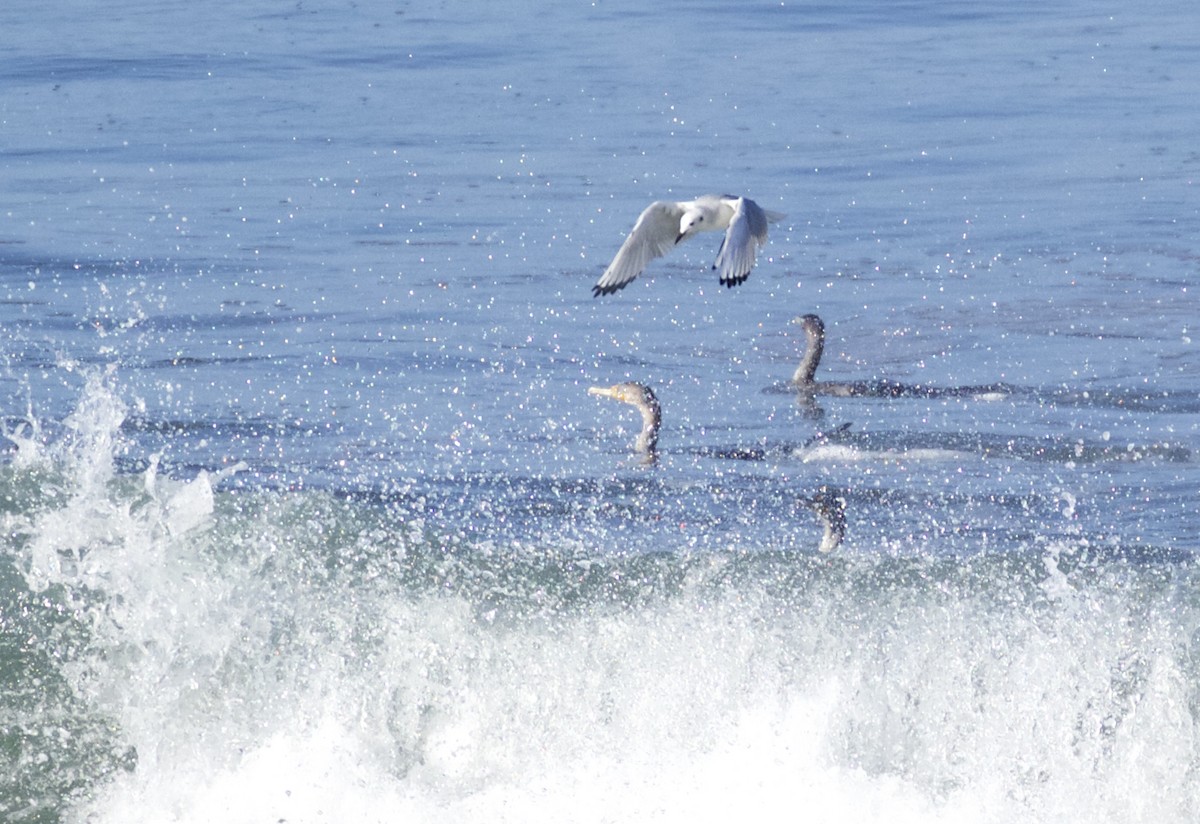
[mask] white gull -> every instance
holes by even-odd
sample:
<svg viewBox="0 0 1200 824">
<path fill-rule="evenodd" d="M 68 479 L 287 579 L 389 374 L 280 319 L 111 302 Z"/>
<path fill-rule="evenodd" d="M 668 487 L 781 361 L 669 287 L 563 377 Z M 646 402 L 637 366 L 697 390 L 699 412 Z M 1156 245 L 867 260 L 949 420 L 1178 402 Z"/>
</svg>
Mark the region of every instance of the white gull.
<svg viewBox="0 0 1200 824">
<path fill-rule="evenodd" d="M 754 264 L 757 251 L 767 240 L 768 224 L 782 219 L 784 215 L 764 209 L 748 198 L 729 195 L 703 195 L 691 201 L 656 201 L 646 208 L 609 266 L 593 288 L 593 296 L 610 294 L 622 288 L 639 275 L 650 262 L 662 256 L 682 240 L 700 232 L 726 230 L 725 236 L 712 268 L 718 271 L 721 284 L 731 287 L 746 280 Z"/>
</svg>

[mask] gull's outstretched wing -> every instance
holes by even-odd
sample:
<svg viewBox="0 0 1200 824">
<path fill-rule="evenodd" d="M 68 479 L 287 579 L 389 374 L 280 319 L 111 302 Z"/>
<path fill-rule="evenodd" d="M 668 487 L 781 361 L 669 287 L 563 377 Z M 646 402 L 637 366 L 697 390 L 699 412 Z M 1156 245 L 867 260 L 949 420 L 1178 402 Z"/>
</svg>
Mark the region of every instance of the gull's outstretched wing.
<svg viewBox="0 0 1200 824">
<path fill-rule="evenodd" d="M 757 251 L 767 240 L 768 224 L 769 220 L 783 217 L 774 213 L 768 214 L 752 200 L 742 197 L 737 200 L 734 213 L 713 266 L 713 270 L 718 270 L 720 283 L 730 288 L 745 281 L 754 265 Z"/>
<path fill-rule="evenodd" d="M 643 211 L 633 229 L 604 273 L 593 288 L 593 296 L 610 294 L 622 288 L 639 275 L 649 262 L 666 254 L 674 245 L 679 234 L 679 225 L 683 212 L 676 203 L 665 201 L 655 201 Z"/>
</svg>

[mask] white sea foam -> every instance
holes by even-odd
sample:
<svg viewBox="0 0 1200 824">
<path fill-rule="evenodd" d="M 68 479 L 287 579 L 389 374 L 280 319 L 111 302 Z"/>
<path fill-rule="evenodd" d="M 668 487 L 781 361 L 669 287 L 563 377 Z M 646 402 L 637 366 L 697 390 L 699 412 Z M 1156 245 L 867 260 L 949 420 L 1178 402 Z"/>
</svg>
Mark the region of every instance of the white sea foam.
<svg viewBox="0 0 1200 824">
<path fill-rule="evenodd" d="M 1189 704 L 1195 678 L 1187 648 L 1196 610 L 1153 582 L 1117 571 L 1081 578 L 1064 565 L 1078 546 L 1064 542 L 1046 555 L 1044 584 L 983 560 L 947 575 L 925 561 L 873 559 L 858 565 L 773 566 L 748 557 L 695 566 L 673 594 L 633 566 L 601 559 L 600 589 L 633 576 L 635 597 L 581 602 L 578 608 L 485 617 L 483 607 L 502 593 L 536 605 L 550 569 L 513 578 L 471 560 L 470 547 L 434 549 L 385 514 L 315 493 L 266 493 L 217 507 L 207 479 L 168 483 L 150 474 L 129 485 L 80 466 L 70 504 L 31 523 L 31 583 L 66 586 L 91 630 L 90 647 L 63 668 L 78 694 L 113 722 L 118 744 L 137 753 L 132 770 L 118 769 L 75 809 L 79 819 L 95 822 L 420 821 L 722 821 L 742 817 L 894 822 L 1183 821 L 1198 807 L 1196 794 L 1178 772 L 1198 746 Z M 74 440 L 110 444 L 116 419 L 100 381 L 75 416 Z M 427 553 L 444 568 L 424 586 L 400 586 L 416 555 Z M 106 462 L 91 446 L 75 452 L 75 460 Z M 370 571 L 351 574 L 339 558 Z"/>
<path fill-rule="evenodd" d="M 1094 615 L 1103 632 L 1050 621 L 1040 632 L 1034 621 L 1005 629 L 996 615 L 972 622 L 971 610 L 932 600 L 889 601 L 892 626 L 839 632 L 816 615 L 811 636 L 799 629 L 804 619 L 772 624 L 768 613 L 746 607 L 743 593 L 717 604 L 697 602 L 493 634 L 482 631 L 453 603 L 415 604 L 393 612 L 380 659 L 360 668 L 330 659 L 295 668 L 308 687 L 285 684 L 259 737 L 229 736 L 245 724 L 246 705 L 266 705 L 256 683 L 232 683 L 202 716 L 190 711 L 158 732 L 164 742 L 188 739 L 116 779 L 88 809 L 99 821 L 463 821 L 722 821 L 738 817 L 809 817 L 830 821 L 929 822 L 1129 821 L 1183 821 L 1197 799 L 1185 788 L 1155 794 L 1152 783 L 1177 779 L 1173 766 L 1190 753 L 1187 677 L 1168 653 L 1128 661 L 1130 638 L 1107 637 L 1120 619 L 1100 608 Z M 409 709 L 406 700 L 421 703 L 410 730 L 397 717 Z"/>
<path fill-rule="evenodd" d="M 972 461 L 978 458 L 961 450 L 930 447 L 866 449 L 858 446 L 845 444 L 818 444 L 800 449 L 795 456 L 805 463 L 856 463 L 867 462 L 894 463 L 912 461 L 942 462 L 947 461 Z"/>
</svg>

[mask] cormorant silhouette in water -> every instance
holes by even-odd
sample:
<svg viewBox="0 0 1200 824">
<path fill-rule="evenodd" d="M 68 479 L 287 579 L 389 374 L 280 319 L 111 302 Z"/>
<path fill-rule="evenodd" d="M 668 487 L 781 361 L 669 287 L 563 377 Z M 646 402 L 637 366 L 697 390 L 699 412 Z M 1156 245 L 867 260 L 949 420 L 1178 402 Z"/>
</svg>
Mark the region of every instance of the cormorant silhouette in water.
<svg viewBox="0 0 1200 824">
<path fill-rule="evenodd" d="M 924 397 L 1005 396 L 1012 393 L 1012 387 L 1002 384 L 955 387 L 940 387 L 905 384 L 886 380 L 844 382 L 816 380 L 815 375 L 823 353 L 825 337 L 825 327 L 820 317 L 814 314 L 806 314 L 794 320 L 803 326 L 806 337 L 806 346 L 800 362 L 791 379 L 791 385 L 803 394 L 843 397 Z"/>
</svg>

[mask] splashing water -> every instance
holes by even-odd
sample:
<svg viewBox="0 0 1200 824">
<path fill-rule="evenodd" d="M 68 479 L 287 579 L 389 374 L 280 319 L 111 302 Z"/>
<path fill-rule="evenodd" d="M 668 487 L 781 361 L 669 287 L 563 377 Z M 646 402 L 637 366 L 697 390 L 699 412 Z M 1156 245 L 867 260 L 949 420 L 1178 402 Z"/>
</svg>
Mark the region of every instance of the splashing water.
<svg viewBox="0 0 1200 824">
<path fill-rule="evenodd" d="M 57 474 L 37 505 L 8 522 L 23 538 L 17 556 L 25 589 L 20 598 L 60 640 L 47 663 L 66 686 L 61 701 L 75 705 L 71 734 L 89 738 L 91 749 L 64 747 L 90 789 L 77 815 L 115 821 L 377 820 L 487 817 L 497 820 L 713 819 L 804 808 L 828 820 L 949 821 L 1184 820 L 1200 807 L 1190 765 L 1197 760 L 1195 635 L 1200 618 L 1191 567 L 1107 558 L 1085 543 L 1056 543 L 1022 558 L 984 555 L 969 559 L 857 558 L 731 551 L 696 555 L 594 555 L 584 548 L 505 546 L 431 529 L 417 501 L 359 501 L 317 492 L 214 492 L 228 473 L 176 481 L 159 476 L 156 461 L 137 476 L 113 473 L 122 408 L 107 377 L 89 379 L 61 442 L 49 445 Z M 17 468 L 5 482 L 19 487 L 31 470 Z"/>
</svg>

